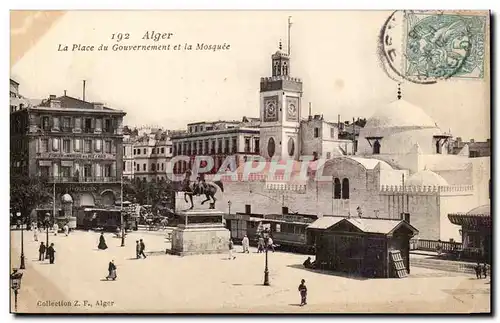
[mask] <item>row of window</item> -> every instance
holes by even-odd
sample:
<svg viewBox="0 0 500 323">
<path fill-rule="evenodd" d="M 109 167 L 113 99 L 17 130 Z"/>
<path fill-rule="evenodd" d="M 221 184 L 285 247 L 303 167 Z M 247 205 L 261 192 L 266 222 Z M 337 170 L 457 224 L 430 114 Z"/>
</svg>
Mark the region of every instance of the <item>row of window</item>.
<svg viewBox="0 0 500 323">
<path fill-rule="evenodd" d="M 52 166 L 39 166 L 40 176 L 45 177 L 50 177 L 50 176 L 67 178 L 76 177 L 80 178 L 81 177 L 85 178 L 94 177 L 108 177 L 115 176 L 112 171 L 112 165 L 108 163 L 99 164 L 98 163 L 94 164 L 86 164 L 81 167 L 79 171 L 75 168 L 71 166 L 60 166 L 55 164 Z"/>
<path fill-rule="evenodd" d="M 65 131 L 71 131 L 73 128 L 78 129 L 83 129 L 84 132 L 92 132 L 96 129 L 100 129 L 104 132 L 112 133 L 116 125 L 112 124 L 115 122 L 113 119 L 103 119 L 99 118 L 83 117 L 83 121 L 81 117 L 61 117 L 61 122 L 59 121 L 60 117 L 54 116 L 42 116 L 39 127 L 45 131 L 49 131 L 53 129 Z"/>
<path fill-rule="evenodd" d="M 60 143 L 62 140 L 62 147 L 61 152 L 66 153 L 79 152 L 90 153 L 94 152 L 115 153 L 116 149 L 116 146 L 114 142 L 110 140 L 95 139 L 67 138 L 59 139 L 61 138 L 53 138 L 49 139 L 45 138 L 41 138 L 38 150 L 39 153 L 56 152 L 60 152 Z M 51 145 L 48 143 L 51 142 Z"/>
<path fill-rule="evenodd" d="M 231 137 L 231 147 L 229 138 L 222 138 L 209 140 L 205 140 L 186 142 L 180 142 L 174 145 L 174 155 L 190 155 L 205 154 L 226 153 L 224 154 L 234 153 L 238 152 L 238 142 L 237 137 Z M 251 141 L 251 137 L 245 137 L 244 142 L 244 152 L 248 153 L 252 152 Z M 259 145 L 260 143 L 259 138 L 254 138 L 253 152 L 259 153 Z"/>
<path fill-rule="evenodd" d="M 149 150 L 148 148 L 134 148 L 133 151 L 133 155 L 141 155 L 141 150 L 143 155 L 147 155 Z M 155 147 L 153 148 L 152 149 L 152 154 L 165 154 L 165 147 Z M 169 153 L 172 153 L 172 149 L 173 148 L 169 147 Z M 124 156 L 125 154 L 125 147 L 124 149 Z"/>
<path fill-rule="evenodd" d="M 154 163 L 150 164 L 150 171 L 164 171 L 165 169 L 165 163 Z M 130 162 L 126 162 L 124 163 L 123 164 L 123 170 L 126 171 L 132 171 L 131 163 Z M 134 170 L 139 172 L 140 170 L 141 172 L 141 164 L 134 161 Z M 147 171 L 147 164 L 143 162 L 142 167 L 142 171 Z"/>
</svg>

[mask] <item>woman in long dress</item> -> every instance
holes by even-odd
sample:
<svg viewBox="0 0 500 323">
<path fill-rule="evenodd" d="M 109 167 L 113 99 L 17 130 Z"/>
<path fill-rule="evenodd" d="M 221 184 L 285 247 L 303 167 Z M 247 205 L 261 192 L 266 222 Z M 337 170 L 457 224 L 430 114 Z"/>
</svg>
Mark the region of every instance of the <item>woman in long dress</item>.
<svg viewBox="0 0 500 323">
<path fill-rule="evenodd" d="M 99 240 L 99 242 L 98 249 L 103 250 L 107 249 L 107 247 L 104 236 L 103 237 L 103 233 L 101 233 Z"/>
<path fill-rule="evenodd" d="M 114 260 L 113 260 L 109 263 L 108 268 L 108 277 L 107 275 L 106 280 L 113 279 L 111 280 L 115 280 L 117 277 L 116 271 L 116 267 L 114 263 Z"/>
</svg>

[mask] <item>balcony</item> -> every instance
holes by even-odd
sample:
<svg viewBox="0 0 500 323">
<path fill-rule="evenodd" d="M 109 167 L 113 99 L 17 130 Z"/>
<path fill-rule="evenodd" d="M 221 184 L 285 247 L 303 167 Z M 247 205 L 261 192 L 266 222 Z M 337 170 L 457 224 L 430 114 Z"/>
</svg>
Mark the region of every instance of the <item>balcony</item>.
<svg viewBox="0 0 500 323">
<path fill-rule="evenodd" d="M 88 177 L 80 176 L 82 177 L 68 176 L 41 176 L 40 179 L 45 182 L 52 183 L 109 183 L 120 182 L 120 177 L 100 176 Z"/>
<path fill-rule="evenodd" d="M 70 133 L 72 132 L 73 128 L 71 127 L 64 127 L 64 126 L 60 128 L 61 132 Z"/>
<path fill-rule="evenodd" d="M 94 130 L 96 129 L 92 128 L 84 128 L 82 129 L 84 133 L 94 133 Z"/>
</svg>

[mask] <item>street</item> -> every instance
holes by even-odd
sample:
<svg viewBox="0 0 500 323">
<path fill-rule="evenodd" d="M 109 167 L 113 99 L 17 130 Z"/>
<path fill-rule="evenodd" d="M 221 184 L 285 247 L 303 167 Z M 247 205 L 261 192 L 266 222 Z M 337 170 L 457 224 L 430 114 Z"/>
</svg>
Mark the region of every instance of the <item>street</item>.
<svg viewBox="0 0 500 323">
<path fill-rule="evenodd" d="M 472 275 L 412 267 L 410 277 L 403 279 L 366 279 L 341 276 L 333 273 L 305 270 L 302 265 L 306 255 L 278 252 L 269 254 L 270 286 L 262 286 L 265 254 L 257 254 L 253 247 L 249 255 L 241 253 L 241 246 L 236 246 L 236 260 L 227 260 L 227 254 L 178 257 L 165 254 L 165 249 L 170 246 L 163 231 L 133 231 L 126 236 L 126 247 L 120 247 L 121 240 L 112 234 L 105 234 L 108 249 L 103 251 L 97 249 L 99 233 L 78 231 L 73 232 L 67 237 L 63 234 L 49 235 L 50 242 L 55 244 L 56 256 L 54 265 L 38 261 L 38 247 L 40 242 L 45 240 L 45 234 L 39 234 L 39 242 L 34 242 L 32 230 L 24 233 L 26 265 L 19 297 L 18 311 L 36 313 L 86 312 L 103 313 L 279 313 L 291 312 L 342 313 L 348 312 L 367 313 L 448 313 L 490 312 L 490 288 L 489 279 L 476 280 Z M 11 259 L 13 267 L 19 267 L 20 243 L 20 231 L 11 231 Z M 308 306 L 299 307 L 300 297 L 297 289 L 301 279 L 305 279 L 308 290 Z M 135 240 L 145 239 L 147 259 L 135 259 Z M 106 281 L 108 263 L 112 260 L 116 263 L 118 277 L 116 281 Z"/>
</svg>

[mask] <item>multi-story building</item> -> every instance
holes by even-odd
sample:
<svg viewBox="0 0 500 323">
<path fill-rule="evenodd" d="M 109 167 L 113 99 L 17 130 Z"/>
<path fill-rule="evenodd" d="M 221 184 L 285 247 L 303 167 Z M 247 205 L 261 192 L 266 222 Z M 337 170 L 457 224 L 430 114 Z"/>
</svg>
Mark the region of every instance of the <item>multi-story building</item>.
<svg viewBox="0 0 500 323">
<path fill-rule="evenodd" d="M 180 155 L 189 157 L 191 161 L 180 161 L 173 165 L 173 171 L 177 174 L 184 173 L 187 169 L 191 169 L 195 157 L 200 155 L 213 157 L 214 163 L 211 173 L 215 173 L 222 165 L 227 156 L 235 156 L 236 166 L 252 157 L 260 154 L 260 131 L 258 127 L 259 122 L 254 118 L 248 118 L 244 117 L 242 122 L 235 121 L 196 122 L 188 124 L 188 132 L 173 134 L 172 137 L 173 152 L 174 156 Z"/>
<path fill-rule="evenodd" d="M 171 158 L 173 153 L 172 144 L 170 137 L 170 131 L 159 129 L 149 129 L 136 129 L 125 135 L 124 144 L 124 177 L 131 179 L 137 179 L 145 181 L 165 180 L 169 178 L 167 174 L 168 168 L 167 164 Z"/>
<path fill-rule="evenodd" d="M 126 113 L 122 111 L 109 108 L 100 103 L 93 103 L 77 99 L 66 95 L 58 97 L 52 95 L 37 105 L 20 108 L 12 112 L 10 117 L 11 127 L 11 168 L 13 172 L 19 172 L 42 179 L 55 190 L 55 211 L 63 209 L 61 196 L 65 195 L 65 202 L 71 201 L 73 215 L 83 216 L 84 208 L 113 206 L 120 197 L 120 183 L 123 169 L 122 162 L 122 120 Z M 54 210 L 51 202 L 38 210 L 38 215 L 43 217 L 45 212 Z"/>
</svg>

